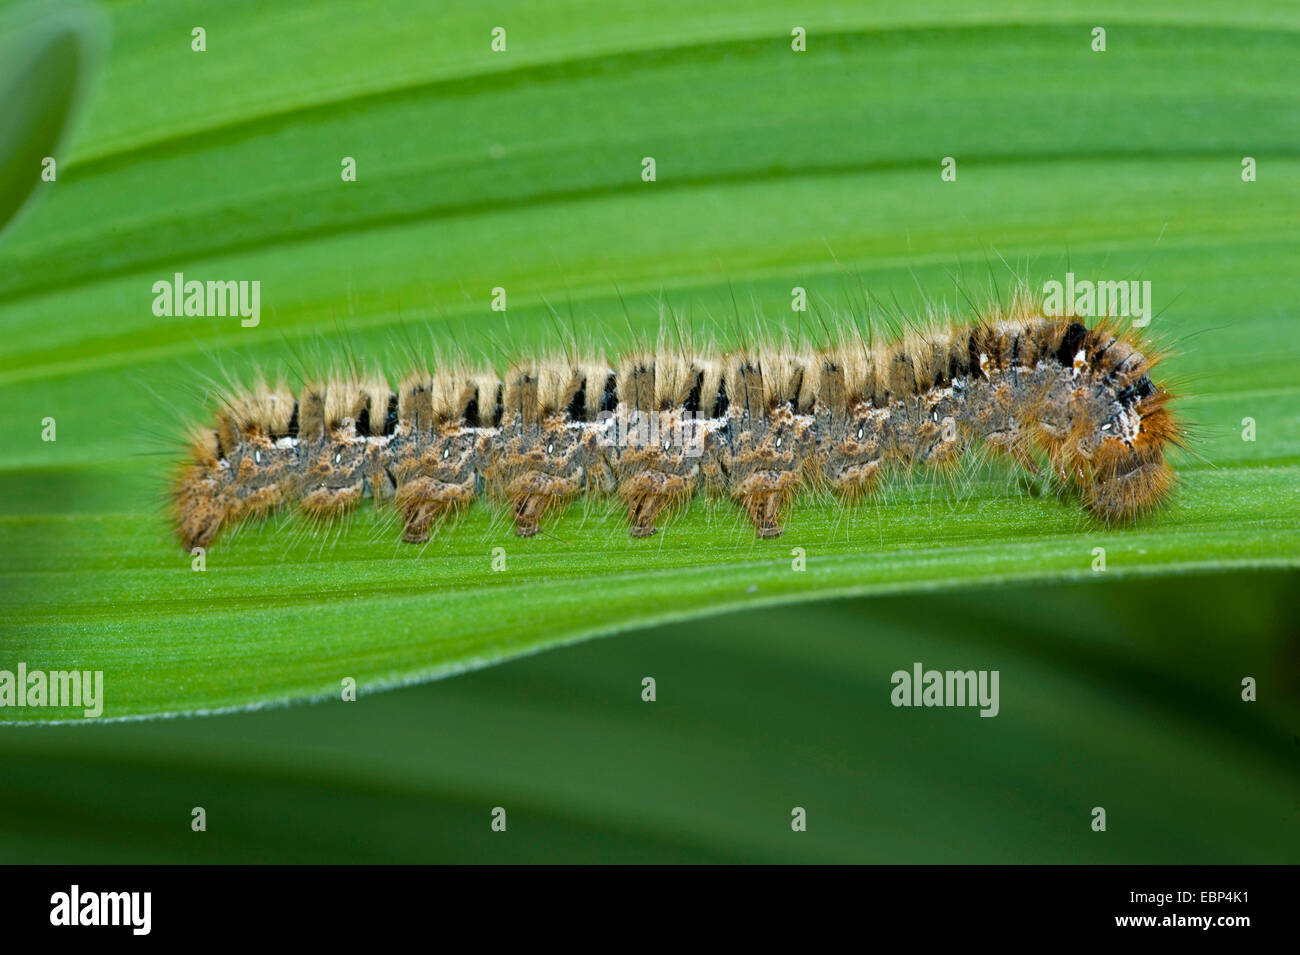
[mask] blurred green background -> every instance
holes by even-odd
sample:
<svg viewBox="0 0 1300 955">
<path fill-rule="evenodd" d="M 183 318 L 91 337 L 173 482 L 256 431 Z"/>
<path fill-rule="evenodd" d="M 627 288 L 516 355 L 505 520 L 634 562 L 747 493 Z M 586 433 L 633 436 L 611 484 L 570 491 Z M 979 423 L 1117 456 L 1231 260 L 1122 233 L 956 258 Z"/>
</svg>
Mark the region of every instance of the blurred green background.
<svg viewBox="0 0 1300 955">
<path fill-rule="evenodd" d="M 38 862 L 672 861 L 1294 863 L 1300 846 L 1300 783 L 1295 670 L 1300 644 L 1294 572 L 979 590 L 846 601 L 726 615 L 561 648 L 453 679 L 362 698 L 218 717 L 12 730 L 0 734 L 0 860 Z M 974 709 L 894 708 L 889 674 L 919 661 L 928 668 L 999 669 L 1001 713 L 982 719 Z M 1241 702 L 1243 676 L 1258 678 L 1259 701 Z M 207 832 L 189 830 L 193 806 L 207 809 Z M 1090 830 L 1094 806 L 1107 810 L 1107 832 Z M 795 806 L 807 811 L 807 831 L 790 830 Z M 491 811 L 506 809 L 507 831 L 491 831 Z M 656 702 L 640 699 L 645 676 L 656 679 Z"/>
<path fill-rule="evenodd" d="M 0 447 L 0 666 L 104 668 L 110 716 L 173 713 L 333 695 L 347 674 L 368 690 L 509 660 L 489 669 L 361 698 L 214 717 L 81 726 L 0 727 L 0 858 L 7 861 L 712 860 L 1295 862 L 1300 841 L 1296 566 L 1300 558 L 1300 338 L 1294 333 L 1300 289 L 1300 9 L 1281 2 L 885 2 L 609 3 L 118 0 L 85 7 L 42 3 L 38 17 L 0 0 L 0 214 L 33 197 L 0 239 L 0 397 L 16 435 Z M 733 295 L 768 328 L 792 324 L 790 288 L 800 284 L 822 310 L 859 309 L 864 294 L 906 311 L 1007 285 L 1013 270 L 1038 284 L 1069 269 L 1084 277 L 1152 280 L 1159 312 L 1151 331 L 1176 347 L 1166 369 L 1197 432 L 1196 454 L 1178 456 L 1179 492 L 1165 512 L 1134 528 L 1098 529 L 1072 505 L 995 470 L 973 474 L 958 494 L 932 481 L 902 482 L 856 512 L 806 504 L 779 542 L 756 541 L 726 509 L 696 508 L 645 547 L 599 509 L 575 508 L 549 537 L 522 546 L 483 508 L 417 553 L 368 509 L 334 535 L 310 535 L 291 518 L 250 528 L 213 549 L 203 575 L 173 543 L 159 498 L 178 423 L 204 415 L 206 380 L 353 351 L 392 366 L 415 342 L 493 355 L 554 341 L 551 305 L 615 349 L 657 329 L 665 299 L 694 328 L 730 322 Z M 151 284 L 174 273 L 263 282 L 263 325 L 154 317 Z M 890 707 L 889 674 L 917 662 L 939 669 L 999 669 L 1002 715 Z M 59 180 L 32 186 L 32 156 L 56 154 Z M 485 555 L 498 543 L 510 551 L 510 574 L 490 574 Z M 509 287 L 509 321 L 487 310 L 495 286 Z M 577 638 L 646 625 L 613 637 L 526 655 Z M 806 548 L 808 572 L 790 573 L 790 547 Z M 491 807 L 507 808 L 508 832 L 490 832 Z M 1259 702 L 1240 701 L 1244 676 L 1259 680 Z M 207 808 L 208 832 L 189 831 L 194 805 Z M 790 831 L 791 807 L 808 810 L 808 832 Z M 957 182 L 939 180 L 943 156 L 958 158 Z M 640 701 L 642 677 L 657 678 L 659 701 Z M 1096 805 L 1109 811 L 1106 834 L 1088 828 Z M 340 181 L 343 156 L 357 159 L 357 182 Z M 58 419 L 58 441 L 39 440 L 45 416 Z M 657 182 L 641 181 L 642 157 L 657 158 Z M 807 53 L 790 50 L 792 27 L 807 30 Z M 1090 571 L 1097 545 L 1109 554 L 1106 575 Z M 491 28 L 504 25 L 508 50 L 492 51 Z M 1243 156 L 1257 160 L 1258 180 L 1242 182 Z M 1107 52 L 1090 49 L 1097 25 L 1107 28 Z"/>
</svg>

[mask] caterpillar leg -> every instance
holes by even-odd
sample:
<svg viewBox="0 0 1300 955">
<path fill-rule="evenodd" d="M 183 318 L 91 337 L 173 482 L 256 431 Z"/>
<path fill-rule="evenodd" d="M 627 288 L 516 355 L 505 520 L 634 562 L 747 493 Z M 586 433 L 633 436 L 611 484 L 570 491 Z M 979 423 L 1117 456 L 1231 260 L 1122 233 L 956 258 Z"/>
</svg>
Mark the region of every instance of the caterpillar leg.
<svg viewBox="0 0 1300 955">
<path fill-rule="evenodd" d="M 1163 457 L 1159 447 L 1119 454 L 1104 455 L 1098 464 L 1092 480 L 1084 488 L 1084 498 L 1086 506 L 1104 520 L 1110 522 L 1129 521 L 1152 509 L 1168 495 L 1174 480 L 1173 469 Z"/>
<path fill-rule="evenodd" d="M 319 488 L 304 495 L 300 503 L 301 510 L 312 519 L 325 521 L 342 516 L 355 508 L 361 499 L 362 490 L 359 486 L 349 488 Z"/>
<path fill-rule="evenodd" d="M 877 461 L 841 466 L 828 480 L 829 485 L 844 500 L 851 503 L 869 495 L 874 488 L 880 473 L 880 467 Z"/>
<path fill-rule="evenodd" d="M 654 535 L 657 531 L 656 521 L 663 511 L 690 499 L 694 492 L 694 482 L 685 476 L 655 471 L 644 471 L 623 482 L 619 489 L 619 496 L 626 506 L 631 529 L 631 537 L 642 538 Z"/>
<path fill-rule="evenodd" d="M 732 493 L 732 497 L 742 506 L 760 538 L 775 538 L 783 534 L 783 512 L 796 492 L 801 479 L 795 471 L 756 471 L 743 480 Z"/>
<path fill-rule="evenodd" d="M 194 464 L 186 468 L 173 496 L 173 504 L 180 540 L 187 551 L 197 547 L 208 547 L 224 527 L 237 519 L 241 510 L 241 501 L 217 468 Z"/>
<path fill-rule="evenodd" d="M 530 470 L 516 478 L 510 483 L 507 493 L 511 508 L 516 535 L 520 537 L 533 537 L 539 532 L 541 519 L 548 513 L 567 507 L 577 496 L 580 490 L 580 484 L 572 478 L 559 477 L 534 470 Z"/>
<path fill-rule="evenodd" d="M 447 518 L 466 509 L 472 501 L 474 494 L 474 480 L 472 476 L 462 484 L 448 483 L 428 476 L 415 478 L 399 486 L 395 495 L 395 502 L 404 522 L 403 541 L 410 543 L 422 543 L 428 540 L 432 533 Z"/>
</svg>

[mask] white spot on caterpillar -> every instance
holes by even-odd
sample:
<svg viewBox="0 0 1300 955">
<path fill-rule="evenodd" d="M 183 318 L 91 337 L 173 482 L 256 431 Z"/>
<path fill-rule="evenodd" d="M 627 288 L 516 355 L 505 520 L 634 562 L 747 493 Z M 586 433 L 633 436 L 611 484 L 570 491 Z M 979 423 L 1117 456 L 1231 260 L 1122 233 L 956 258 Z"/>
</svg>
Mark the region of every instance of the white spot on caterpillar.
<svg viewBox="0 0 1300 955">
<path fill-rule="evenodd" d="M 1130 445 L 1140 432 L 1141 417 L 1135 410 L 1125 409 L 1115 416 L 1119 427 L 1119 435 L 1124 442 Z"/>
<path fill-rule="evenodd" d="M 1077 379 L 1082 375 L 1087 373 L 1090 367 L 1086 359 L 1086 350 L 1081 348 L 1076 353 L 1073 359 L 1073 363 L 1072 378 Z"/>
<path fill-rule="evenodd" d="M 981 352 L 979 355 L 979 367 L 980 373 L 987 381 L 990 377 L 986 369 L 988 358 L 985 353 Z"/>
</svg>

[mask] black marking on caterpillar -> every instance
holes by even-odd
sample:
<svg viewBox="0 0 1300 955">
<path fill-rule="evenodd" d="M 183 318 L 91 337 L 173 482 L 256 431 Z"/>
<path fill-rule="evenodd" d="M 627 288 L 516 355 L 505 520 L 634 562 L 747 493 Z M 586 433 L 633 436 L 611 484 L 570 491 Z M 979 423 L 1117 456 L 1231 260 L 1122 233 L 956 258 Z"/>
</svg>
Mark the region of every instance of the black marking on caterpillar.
<svg viewBox="0 0 1300 955">
<path fill-rule="evenodd" d="M 447 368 L 407 375 L 394 391 L 382 378 L 343 377 L 304 385 L 296 396 L 282 383 L 225 395 L 214 427 L 199 429 L 171 493 L 178 534 L 186 548 L 209 545 L 225 527 L 292 503 L 319 519 L 342 515 L 366 497 L 395 505 L 403 522 L 403 541 L 421 542 L 480 495 L 506 507 L 520 537 L 536 535 L 546 518 L 586 492 L 616 497 L 625 509 L 633 538 L 654 535 L 662 515 L 704 493 L 731 498 L 747 515 L 759 537 L 779 537 L 790 502 L 802 488 L 829 489 L 850 502 L 868 494 L 885 472 L 920 465 L 950 468 L 976 443 L 1037 472 L 1036 455 L 1079 493 L 1087 509 L 1107 523 L 1129 521 L 1161 504 L 1175 477 L 1164 455 L 1166 442 L 1182 445 L 1182 432 L 1166 405 L 1171 396 L 1149 377 L 1159 357 L 1131 331 L 1045 316 L 1025 303 L 968 325 L 910 333 L 897 342 L 872 346 L 857 338 L 820 350 L 778 347 L 722 352 L 673 348 L 626 356 L 615 365 L 597 357 L 519 361 L 502 377 L 487 369 Z"/>
</svg>

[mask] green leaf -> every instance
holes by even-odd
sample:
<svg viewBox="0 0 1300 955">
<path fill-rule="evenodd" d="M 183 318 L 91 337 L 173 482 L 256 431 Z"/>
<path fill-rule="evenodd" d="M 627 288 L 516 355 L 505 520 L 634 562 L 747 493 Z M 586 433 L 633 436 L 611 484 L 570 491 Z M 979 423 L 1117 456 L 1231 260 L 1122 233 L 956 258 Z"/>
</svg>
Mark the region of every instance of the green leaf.
<svg viewBox="0 0 1300 955">
<path fill-rule="evenodd" d="M 358 30 L 351 4 L 325 1 L 304 6 L 147 4 L 110 7 L 115 44 L 83 135 L 46 199 L 0 243 L 0 392 L 14 436 L 0 451 L 0 663 L 104 670 L 109 718 L 194 712 L 337 694 L 346 675 L 366 690 L 454 673 L 583 637 L 742 607 L 822 598 L 1093 576 L 1094 548 L 1106 548 L 1106 576 L 1169 574 L 1212 568 L 1295 566 L 1300 556 L 1300 422 L 1295 381 L 1300 119 L 1291 74 L 1300 46 L 1293 9 L 1114 4 L 1105 54 L 1091 52 L 1089 24 L 1031 7 L 910 5 L 905 16 L 885 6 L 821 4 L 803 14 L 809 51 L 795 54 L 782 5 L 610 5 L 542 17 L 528 4 L 451 11 L 412 2 Z M 298 367 L 347 350 L 395 370 L 408 347 L 520 352 L 556 343 L 550 308 L 614 350 L 658 330 L 663 301 L 694 327 L 732 323 L 733 288 L 745 328 L 791 326 L 790 288 L 802 285 L 826 311 L 860 310 L 862 288 L 909 311 L 938 299 L 962 308 L 952 277 L 975 292 L 1010 279 L 1005 261 L 1037 283 L 1060 274 L 1151 280 L 1158 311 L 1150 330 L 1176 347 L 1164 370 L 1185 396 L 1178 408 L 1199 427 L 1195 454 L 1178 458 L 1179 490 L 1165 511 L 1130 529 L 1101 529 L 1075 503 L 995 469 L 974 470 L 955 488 L 919 475 L 855 509 L 803 501 L 780 540 L 758 542 L 729 506 L 699 504 L 653 539 L 634 541 L 606 504 L 585 502 L 527 542 L 481 505 L 423 549 L 400 544 L 389 514 L 369 509 L 325 534 L 283 517 L 217 541 L 201 574 L 172 538 L 161 499 L 178 449 L 165 438 L 204 414 L 206 382 L 268 366 Z M 262 282 L 262 323 L 154 317 L 152 284 L 174 274 Z M 69 712 L 6 709 L 4 719 L 50 721 Z M 509 289 L 508 320 L 487 307 L 495 286 Z M 508 52 L 492 54 L 488 29 L 507 25 Z M 942 157 L 958 159 L 958 181 L 940 181 Z M 190 29 L 207 29 L 207 53 L 191 51 Z M 658 181 L 641 181 L 642 157 L 656 157 Z M 340 161 L 356 158 L 358 182 L 341 181 Z M 1258 161 L 1258 181 L 1241 181 L 1243 156 Z M 41 441 L 43 419 L 56 419 L 57 441 Z M 507 570 L 492 571 L 493 548 L 505 548 Z M 807 571 L 792 570 L 792 548 L 804 548 Z"/>
<path fill-rule="evenodd" d="M 61 158 L 61 152 L 99 53 L 98 43 L 103 25 L 94 12 L 79 5 L 65 5 L 59 0 L 52 0 L 47 7 L 28 5 L 0 11 L 0 101 L 6 105 L 0 116 L 0 234 L 44 181 L 41 177 L 45 160 Z"/>
<path fill-rule="evenodd" d="M 677 624 L 526 658 L 456 679 L 364 698 L 205 719 L 151 720 L 94 729 L 66 726 L 0 732 L 0 861 L 56 863 L 485 862 L 1291 863 L 1297 854 L 1296 700 L 1280 679 L 1279 661 L 1294 653 L 1295 572 L 1200 576 L 1126 582 L 993 587 L 772 608 Z M 927 667 L 999 670 L 999 715 L 982 719 L 974 708 L 894 708 L 890 674 L 916 661 Z M 1240 679 L 1256 675 L 1260 699 L 1242 703 Z M 1091 831 L 1091 809 L 1101 804 L 1108 812 L 1108 832 Z M 807 832 L 791 833 L 793 806 L 807 809 Z M 206 808 L 208 832 L 191 831 L 191 809 Z M 508 833 L 490 831 L 491 811 L 507 811 Z M 641 699 L 645 676 L 656 679 L 656 701 Z"/>
</svg>

